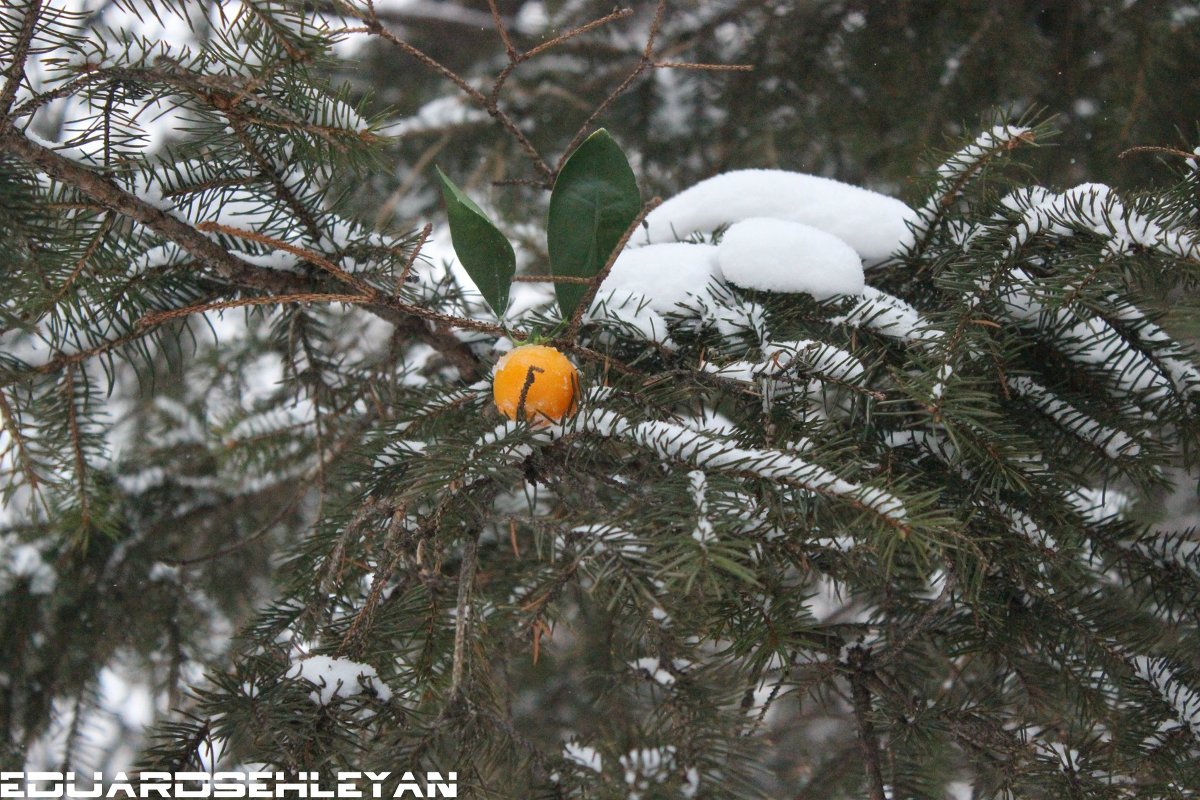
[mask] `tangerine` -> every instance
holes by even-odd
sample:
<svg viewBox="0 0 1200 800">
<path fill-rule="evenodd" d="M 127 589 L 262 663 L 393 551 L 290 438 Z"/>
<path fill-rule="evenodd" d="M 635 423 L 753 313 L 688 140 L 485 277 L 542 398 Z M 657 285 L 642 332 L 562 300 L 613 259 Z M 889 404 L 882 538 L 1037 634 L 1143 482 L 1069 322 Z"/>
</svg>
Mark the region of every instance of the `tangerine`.
<svg viewBox="0 0 1200 800">
<path fill-rule="evenodd" d="M 564 355 L 553 347 L 529 344 L 515 348 L 497 362 L 493 377 L 493 395 L 497 409 L 510 420 L 523 416 L 526 421 L 536 424 L 558 423 L 575 410 L 579 385 L 578 370 Z"/>
</svg>

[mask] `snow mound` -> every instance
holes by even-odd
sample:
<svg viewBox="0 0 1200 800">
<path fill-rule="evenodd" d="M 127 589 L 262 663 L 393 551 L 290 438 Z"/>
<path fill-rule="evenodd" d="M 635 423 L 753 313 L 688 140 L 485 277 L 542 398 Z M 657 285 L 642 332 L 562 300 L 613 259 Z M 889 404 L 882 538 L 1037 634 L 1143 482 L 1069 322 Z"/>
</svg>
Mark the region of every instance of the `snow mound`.
<svg viewBox="0 0 1200 800">
<path fill-rule="evenodd" d="M 869 263 L 881 261 L 894 252 L 912 244 L 913 236 L 908 224 L 917 222 L 917 212 L 894 198 L 827 178 L 778 170 L 750 169 L 724 173 L 702 181 L 668 200 L 649 214 L 646 221 L 648 242 L 672 242 L 696 232 L 707 233 L 725 225 L 756 217 L 767 217 L 806 224 L 842 239 Z"/>
<path fill-rule="evenodd" d="M 689 305 L 688 298 L 700 293 L 712 278 L 719 277 L 717 247 L 711 245 L 680 243 L 673 242 L 628 249 L 620 254 L 601 286 L 601 292 L 624 290 L 646 298 L 651 309 L 661 314 L 677 311 L 679 305 Z"/>
<path fill-rule="evenodd" d="M 860 295 L 864 289 L 864 274 L 859 255 L 844 240 L 809 225 L 777 219 L 752 218 L 734 224 L 725 234 L 717 250 L 717 261 L 727 281 L 742 288 L 780 292 L 804 292 L 820 300 L 840 295 Z"/>
</svg>

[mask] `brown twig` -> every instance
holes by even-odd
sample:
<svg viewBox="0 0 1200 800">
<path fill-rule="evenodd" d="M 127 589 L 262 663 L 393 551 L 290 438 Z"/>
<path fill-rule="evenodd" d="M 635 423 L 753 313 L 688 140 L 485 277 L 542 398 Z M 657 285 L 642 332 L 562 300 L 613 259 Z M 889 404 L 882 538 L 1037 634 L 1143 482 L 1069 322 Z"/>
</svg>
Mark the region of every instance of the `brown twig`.
<svg viewBox="0 0 1200 800">
<path fill-rule="evenodd" d="M 502 19 L 497 5 L 496 0 L 487 0 L 490 12 L 492 16 L 494 26 L 501 38 L 510 61 L 514 61 L 518 58 L 519 54 L 512 42 L 506 27 Z"/>
<path fill-rule="evenodd" d="M 497 108 L 501 91 L 507 80 L 519 65 L 567 41 L 610 22 L 629 16 L 633 13 L 631 9 L 618 9 L 609 14 L 553 38 L 523 53 L 519 53 L 510 48 L 508 52 L 509 61 L 494 80 L 489 100 L 489 112 Z M 503 28 L 501 23 L 498 19 L 496 23 L 507 43 L 507 33 Z M 494 5 L 495 0 L 488 0 Z"/>
<path fill-rule="evenodd" d="M 386 28 L 376 16 L 359 17 L 365 22 L 371 33 L 389 42 L 436 73 L 449 80 L 468 97 L 488 111 L 514 139 L 530 159 L 534 165 L 549 181 L 555 174 L 513 119 L 492 103 L 488 97 L 447 66 L 410 44 Z"/>
<path fill-rule="evenodd" d="M 405 283 L 421 251 L 431 234 L 433 227 L 431 223 L 427 223 L 420 232 L 416 243 L 412 251 L 406 260 L 399 275 L 396 280 L 397 291 Z"/>
<path fill-rule="evenodd" d="M 413 163 L 404 179 L 380 206 L 375 216 L 374 225 L 375 229 L 382 229 L 400 201 L 407 196 L 417 181 L 423 179 L 425 171 L 441 151 L 453 140 L 452 132 L 446 131 L 421 154 Z"/>
<path fill-rule="evenodd" d="M 886 800 L 887 795 L 882 775 L 879 744 L 872 717 L 870 690 L 867 686 L 869 651 L 861 647 L 850 649 L 849 658 L 852 671 L 849 677 L 853 707 L 859 730 L 859 743 L 868 785 L 868 794 L 871 800 Z"/>
<path fill-rule="evenodd" d="M 663 202 L 660 197 L 654 197 L 644 205 L 623 234 L 602 268 L 596 275 L 589 279 L 589 287 L 580 300 L 572 315 L 566 336 L 569 339 L 575 339 L 583 317 L 610 271 L 632 236 L 645 219 L 647 215 Z"/>
<path fill-rule="evenodd" d="M 1130 155 L 1148 152 L 1165 154 L 1187 159 L 1200 161 L 1200 154 L 1189 152 L 1175 148 L 1160 146 L 1143 145 L 1128 148 L 1119 154 L 1118 158 L 1124 158 Z"/>
<path fill-rule="evenodd" d="M 12 52 L 12 60 L 4 87 L 0 94 L 0 117 L 6 117 L 0 123 L 0 131 L 11 123 L 8 116 L 20 86 L 25 77 L 25 67 L 29 52 L 41 11 L 42 0 L 29 0 L 29 4 Z"/>
<path fill-rule="evenodd" d="M 264 305 L 281 305 L 287 303 L 299 303 L 318 302 L 360 304 L 371 299 L 360 295 L 317 293 L 298 293 L 283 295 L 271 295 L 227 300 L 196 304 L 180 308 L 145 315 L 137 322 L 141 327 L 156 326 L 168 321 L 210 311 Z"/>
<path fill-rule="evenodd" d="M 650 64 L 651 68 L 662 69 L 682 69 L 698 71 L 731 72 L 749 72 L 754 70 L 754 66 L 747 64 L 722 64 L 687 62 L 661 61 Z"/>
<path fill-rule="evenodd" d="M 557 36 L 525 52 L 521 60 L 527 60 L 533 58 L 550 49 L 611 22 L 629 17 L 634 13 L 632 8 L 617 9 L 610 13 Z"/>
<path fill-rule="evenodd" d="M 536 379 L 537 374 L 546 372 L 543 368 L 533 365 L 529 365 L 526 376 L 520 393 L 515 415 L 518 420 L 526 418 L 526 405 L 529 391 Z"/>
<path fill-rule="evenodd" d="M 593 282 L 591 278 L 576 276 L 555 276 L 533 275 L 516 275 L 512 278 L 514 282 L 529 283 L 561 283 L 568 284 L 589 285 Z"/>
<path fill-rule="evenodd" d="M 150 332 L 145 329 L 136 329 L 131 332 L 88 349 L 69 353 L 60 351 L 47 361 L 19 372 L 14 372 L 11 380 L 6 381 L 3 385 L 9 385 L 28 375 L 46 375 L 68 366 L 79 363 L 123 346 L 143 337 Z"/>
</svg>

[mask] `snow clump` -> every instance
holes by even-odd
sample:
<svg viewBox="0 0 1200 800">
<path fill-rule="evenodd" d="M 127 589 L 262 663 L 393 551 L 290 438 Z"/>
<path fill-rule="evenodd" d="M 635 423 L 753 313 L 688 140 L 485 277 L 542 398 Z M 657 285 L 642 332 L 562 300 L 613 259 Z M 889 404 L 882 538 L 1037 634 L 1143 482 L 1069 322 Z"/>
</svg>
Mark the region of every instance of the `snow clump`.
<svg viewBox="0 0 1200 800">
<path fill-rule="evenodd" d="M 899 200 L 828 178 L 779 170 L 749 169 L 727 172 L 702 181 L 664 202 L 646 217 L 646 243 L 675 242 L 697 232 L 708 233 L 721 227 L 753 218 L 769 218 L 805 224 L 841 239 L 869 264 L 879 262 L 914 242 L 910 225 L 918 221 L 917 212 Z"/>
<path fill-rule="evenodd" d="M 728 282 L 743 288 L 779 292 L 808 293 L 820 301 L 839 295 L 860 295 L 864 288 L 864 273 L 858 253 L 842 239 L 806 224 L 776 219 L 752 218 L 733 224 L 725 234 L 717 251 L 717 261 Z"/>
</svg>

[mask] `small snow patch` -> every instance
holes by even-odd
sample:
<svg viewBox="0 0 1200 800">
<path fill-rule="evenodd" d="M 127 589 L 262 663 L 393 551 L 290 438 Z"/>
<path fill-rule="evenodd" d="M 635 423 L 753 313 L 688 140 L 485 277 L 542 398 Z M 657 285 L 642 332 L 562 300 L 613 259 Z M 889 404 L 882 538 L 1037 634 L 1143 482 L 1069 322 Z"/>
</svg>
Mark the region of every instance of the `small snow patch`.
<svg viewBox="0 0 1200 800">
<path fill-rule="evenodd" d="M 602 755 L 591 747 L 573 742 L 568 742 L 563 745 L 563 758 L 570 762 L 598 773 L 602 772 Z"/>
<path fill-rule="evenodd" d="M 352 697 L 366 691 L 372 691 L 381 702 L 388 702 L 392 696 L 392 690 L 379 678 L 374 667 L 345 659 L 319 655 L 315 655 L 293 663 L 287 674 L 288 678 L 305 680 L 315 687 L 310 694 L 312 701 L 320 705 L 328 705 L 338 698 Z"/>
</svg>

